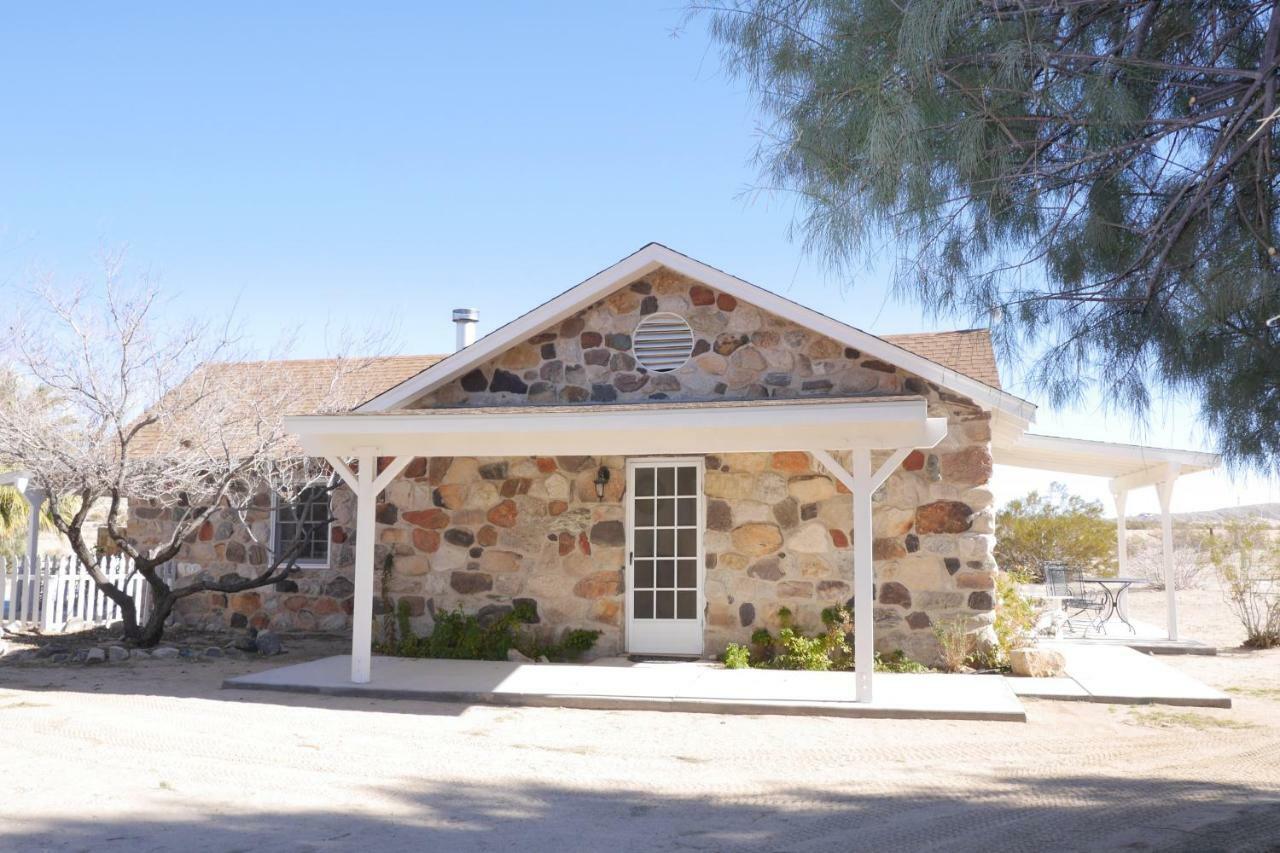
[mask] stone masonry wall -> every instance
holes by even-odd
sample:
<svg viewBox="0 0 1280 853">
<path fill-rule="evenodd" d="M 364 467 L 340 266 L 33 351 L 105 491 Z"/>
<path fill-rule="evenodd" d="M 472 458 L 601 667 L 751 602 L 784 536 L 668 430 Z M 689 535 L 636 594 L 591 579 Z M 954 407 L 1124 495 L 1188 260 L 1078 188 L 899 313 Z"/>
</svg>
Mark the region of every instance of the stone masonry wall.
<svg viewBox="0 0 1280 853">
<path fill-rule="evenodd" d="M 926 398 L 930 415 L 949 419 L 949 434 L 936 449 L 912 454 L 874 497 L 877 646 L 930 661 L 937 651 L 931 626 L 940 619 L 960 617 L 979 623 L 992 619 L 994 577 L 989 419 L 978 406 L 890 365 L 663 269 L 514 348 L 419 401 L 421 407 L 868 395 L 911 394 Z M 536 602 L 542 632 L 585 626 L 603 631 L 597 654 L 622 651 L 625 458 L 503 458 L 417 460 L 389 486 L 378 512 L 378 566 L 392 565 L 378 580 L 391 603 L 404 599 L 423 631 L 439 608 L 498 609 L 524 597 Z M 719 653 L 728 642 L 745 642 L 758 626 L 777 627 L 777 608 L 786 605 L 804 628 L 817 629 L 822 607 L 849 601 L 852 580 L 851 497 L 803 452 L 735 454 L 706 458 L 706 653 Z M 183 617 L 199 624 L 305 629 L 339 629 L 350 622 L 353 531 L 351 495 L 338 492 L 330 569 L 304 569 L 277 589 L 186 602 Z M 634 365 L 629 334 L 642 317 L 659 310 L 684 315 L 695 332 L 697 356 L 673 374 L 651 374 Z M 182 558 L 196 570 L 245 574 L 265 562 L 266 552 L 228 522 L 216 520 L 185 546 Z M 144 538 L 161 530 L 164 511 L 138 506 L 131 515 L 131 531 Z M 597 500 L 592 482 L 601 464 L 612 471 L 604 500 Z M 270 517 L 265 509 L 252 522 L 263 533 Z"/>
</svg>

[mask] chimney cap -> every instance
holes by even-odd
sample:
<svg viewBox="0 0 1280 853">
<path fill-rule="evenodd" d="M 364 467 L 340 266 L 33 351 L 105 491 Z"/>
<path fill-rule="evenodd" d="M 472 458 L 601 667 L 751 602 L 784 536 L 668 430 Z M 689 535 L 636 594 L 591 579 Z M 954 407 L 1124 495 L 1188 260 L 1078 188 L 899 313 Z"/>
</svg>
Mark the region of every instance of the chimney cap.
<svg viewBox="0 0 1280 853">
<path fill-rule="evenodd" d="M 477 309 L 469 308 L 459 308 L 453 309 L 452 316 L 454 322 L 478 322 L 479 317 L 479 313 Z"/>
</svg>

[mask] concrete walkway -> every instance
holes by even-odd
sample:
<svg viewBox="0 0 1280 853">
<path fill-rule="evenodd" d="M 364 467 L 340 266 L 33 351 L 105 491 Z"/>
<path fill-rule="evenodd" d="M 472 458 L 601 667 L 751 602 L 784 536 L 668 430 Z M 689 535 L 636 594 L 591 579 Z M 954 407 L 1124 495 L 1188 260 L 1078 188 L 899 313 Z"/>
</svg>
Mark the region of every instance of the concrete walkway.
<svg viewBox="0 0 1280 853">
<path fill-rule="evenodd" d="M 1231 708 L 1231 698 L 1147 654 L 1121 645 L 1087 644 L 1068 641 L 1044 641 L 1041 645 L 1061 651 L 1066 660 L 1066 678 L 1009 678 L 1010 686 L 1018 696 L 1127 704 L 1159 704 L 1202 707 Z"/>
<path fill-rule="evenodd" d="M 929 719 L 1025 721 L 1025 711 L 1004 677 L 992 676 L 929 674 L 875 674 L 875 700 L 868 704 L 853 702 L 854 684 L 851 674 L 763 670 L 730 670 L 704 663 L 624 663 L 609 660 L 588 665 L 540 664 L 375 657 L 371 684 L 350 683 L 350 657 L 343 655 L 226 679 L 223 688 L 269 690 L 336 695 L 452 702 L 603 709 Z"/>
</svg>

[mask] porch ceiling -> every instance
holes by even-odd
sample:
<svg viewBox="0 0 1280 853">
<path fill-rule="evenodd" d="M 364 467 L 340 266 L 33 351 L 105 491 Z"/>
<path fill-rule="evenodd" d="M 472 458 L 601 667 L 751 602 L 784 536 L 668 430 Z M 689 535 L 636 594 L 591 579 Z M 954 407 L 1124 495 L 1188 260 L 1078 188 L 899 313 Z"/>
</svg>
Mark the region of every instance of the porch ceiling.
<svg viewBox="0 0 1280 853">
<path fill-rule="evenodd" d="M 1110 478 L 1115 487 L 1130 489 L 1163 481 L 1171 475 L 1183 475 L 1216 468 L 1220 463 L 1220 456 L 1212 453 L 1030 434 L 1024 434 L 1009 442 L 997 442 L 993 447 L 994 463 L 1014 466 Z"/>
<path fill-rule="evenodd" d="M 805 400 L 633 404 L 445 409 L 288 417 L 284 422 L 308 453 L 319 456 L 349 456 L 358 448 L 375 448 L 378 455 L 479 456 L 562 455 L 626 455 L 749 452 L 787 450 L 934 447 L 946 433 L 946 420 L 928 417 L 925 400 L 917 397 L 855 397 Z"/>
</svg>

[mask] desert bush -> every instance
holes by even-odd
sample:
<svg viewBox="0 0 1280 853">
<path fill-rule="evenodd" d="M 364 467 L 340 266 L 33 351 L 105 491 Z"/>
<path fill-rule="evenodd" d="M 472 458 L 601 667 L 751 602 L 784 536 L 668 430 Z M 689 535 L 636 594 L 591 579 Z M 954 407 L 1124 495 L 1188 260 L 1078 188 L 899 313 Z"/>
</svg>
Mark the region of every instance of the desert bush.
<svg viewBox="0 0 1280 853">
<path fill-rule="evenodd" d="M 1189 531 L 1178 531 L 1175 535 L 1173 554 L 1174 578 L 1175 590 L 1195 589 L 1200 587 L 1211 564 L 1203 536 Z M 1162 591 L 1167 587 L 1164 573 L 1162 545 L 1157 541 L 1152 545 L 1148 545 L 1129 554 L 1127 572 L 1147 581 L 1149 588 Z"/>
<path fill-rule="evenodd" d="M 781 627 L 776 637 L 764 627 L 753 632 L 751 641 L 756 653 L 751 658 L 752 665 L 767 668 L 817 671 L 852 669 L 853 653 L 848 637 L 853 628 L 850 612 L 844 607 L 829 607 L 822 612 L 824 630 L 810 636 L 792 626 L 792 613 L 785 607 L 779 609 L 778 616 Z"/>
<path fill-rule="evenodd" d="M 953 619 L 937 621 L 934 625 L 934 633 L 939 645 L 939 654 L 940 668 L 947 672 L 958 672 L 967 666 L 975 648 L 975 638 L 965 619 L 958 617 Z"/>
<path fill-rule="evenodd" d="M 1255 648 L 1269 648 L 1280 646 L 1280 541 L 1271 537 L 1266 527 L 1258 522 L 1230 522 L 1220 536 L 1213 537 L 1208 544 L 1209 558 L 1222 579 L 1224 596 L 1228 605 L 1246 630 L 1245 645 Z"/>
<path fill-rule="evenodd" d="M 974 639 L 968 662 L 978 669 L 1006 669 L 1009 665 L 1009 654 L 1013 649 L 1034 642 L 1035 628 L 1040 609 L 1021 592 L 1020 585 L 1030 583 L 1029 576 L 1014 569 L 997 573 L 995 581 L 995 596 L 997 604 L 993 626 L 995 642 L 984 646 L 979 646 Z"/>
<path fill-rule="evenodd" d="M 875 671 L 879 672 L 902 673 L 923 673 L 931 671 L 929 667 L 906 656 L 905 651 L 897 649 L 887 655 L 882 656 L 879 652 L 875 653 L 874 659 L 875 663 Z"/>
<path fill-rule="evenodd" d="M 1114 523 L 1103 518 L 1103 504 L 1068 493 L 1062 484 L 1053 483 L 1047 496 L 1034 492 L 1009 502 L 996 514 L 998 536 L 994 552 L 995 559 L 1002 569 L 1016 571 L 1037 582 L 1042 581 L 1041 566 L 1046 561 L 1060 561 L 1101 574 L 1114 573 L 1116 558 L 1116 528 Z"/>
</svg>

